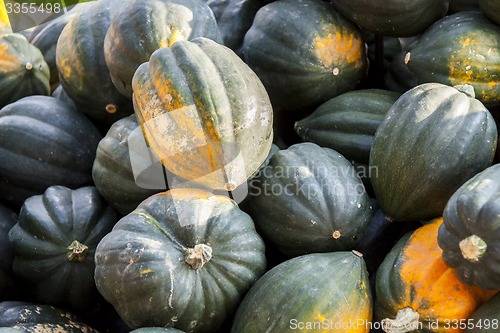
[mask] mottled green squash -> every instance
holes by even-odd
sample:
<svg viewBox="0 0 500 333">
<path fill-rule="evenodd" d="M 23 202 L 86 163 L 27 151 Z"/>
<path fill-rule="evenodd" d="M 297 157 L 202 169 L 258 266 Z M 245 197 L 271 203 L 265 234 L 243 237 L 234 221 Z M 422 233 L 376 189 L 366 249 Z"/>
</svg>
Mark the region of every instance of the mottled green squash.
<svg viewBox="0 0 500 333">
<path fill-rule="evenodd" d="M 205 37 L 221 43 L 222 39 L 213 13 L 205 2 L 200 0 L 131 0 L 124 3 L 113 18 L 104 40 L 104 51 L 107 67 L 115 87 L 126 97 L 132 98 L 132 78 L 139 65 L 148 61 L 152 53 L 159 48 L 168 47 L 180 40 L 190 40 L 197 37 Z"/>
<path fill-rule="evenodd" d="M 238 308 L 230 333 L 294 332 L 349 332 L 368 333 L 372 315 L 372 297 L 366 267 L 361 253 L 355 251 L 351 252 L 340 251 L 328 253 L 306 255 L 288 260 L 273 268 L 260 278 L 250 290 Z"/>
<path fill-rule="evenodd" d="M 459 187 L 473 176 L 491 165 L 497 144 L 497 130 L 495 122 L 491 114 L 480 101 L 472 97 L 470 87 L 456 88 L 437 83 L 430 83 L 420 85 L 404 93 L 391 108 L 376 133 L 370 156 L 370 167 L 377 169 L 377 177 L 371 178 L 375 194 L 381 208 L 389 219 L 395 221 L 424 221 L 441 215 L 448 200 Z"/>
<path fill-rule="evenodd" d="M 422 35 L 418 41 L 405 56 L 405 63 L 408 69 L 415 77 L 418 83 L 436 82 L 452 86 L 466 84 L 473 86 L 476 98 L 488 106 L 500 105 L 500 37 L 500 26 L 489 20 L 485 15 L 478 11 L 463 11 L 446 17 L 436 22 Z"/>
<path fill-rule="evenodd" d="M 259 9 L 251 26 L 244 38 L 242 50 L 245 61 L 259 76 L 266 88 L 274 106 L 290 111 L 307 111 L 344 92 L 354 89 L 366 74 L 367 60 L 364 41 L 359 28 L 335 10 L 331 3 L 318 0 L 285 0 L 272 2 Z"/>
</svg>

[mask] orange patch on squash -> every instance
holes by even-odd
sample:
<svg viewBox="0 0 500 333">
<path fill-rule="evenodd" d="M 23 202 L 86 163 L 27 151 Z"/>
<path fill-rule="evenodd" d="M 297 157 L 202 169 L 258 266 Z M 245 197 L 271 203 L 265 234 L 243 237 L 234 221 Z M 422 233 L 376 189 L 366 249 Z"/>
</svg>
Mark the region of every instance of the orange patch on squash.
<svg viewBox="0 0 500 333">
<path fill-rule="evenodd" d="M 355 68 L 360 68 L 363 64 L 362 59 L 364 46 L 360 38 L 350 33 L 339 31 L 331 27 L 323 36 L 319 36 L 314 39 L 313 44 L 315 56 L 320 60 L 325 67 L 337 66 L 346 62 L 350 64 L 354 64 Z"/>
<path fill-rule="evenodd" d="M 410 307 L 420 314 L 421 321 L 456 320 L 469 318 L 477 307 L 496 294 L 497 290 L 487 291 L 461 283 L 456 275 L 454 270 L 446 266 L 441 256 L 443 251 L 438 247 L 437 238 L 438 230 L 443 218 L 439 218 L 418 229 L 413 233 L 403 253 L 405 260 L 400 270 L 401 280 L 406 284 L 405 296 L 401 299 L 400 309 Z M 448 332 L 459 332 L 459 330 L 448 330 Z"/>
</svg>

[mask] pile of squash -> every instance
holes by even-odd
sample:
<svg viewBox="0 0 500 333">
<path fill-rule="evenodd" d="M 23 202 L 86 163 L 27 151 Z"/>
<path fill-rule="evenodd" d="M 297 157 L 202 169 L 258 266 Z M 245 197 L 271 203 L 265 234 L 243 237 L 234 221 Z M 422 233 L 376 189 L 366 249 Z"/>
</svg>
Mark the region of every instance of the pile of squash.
<svg viewBox="0 0 500 333">
<path fill-rule="evenodd" d="M 498 332 L 500 323 L 500 166 L 497 125 L 500 120 L 500 0 L 330 0 L 99 0 L 81 2 L 33 29 L 12 33 L 2 0 L 0 14 L 0 332 L 173 332 L 206 333 L 367 332 Z"/>
</svg>

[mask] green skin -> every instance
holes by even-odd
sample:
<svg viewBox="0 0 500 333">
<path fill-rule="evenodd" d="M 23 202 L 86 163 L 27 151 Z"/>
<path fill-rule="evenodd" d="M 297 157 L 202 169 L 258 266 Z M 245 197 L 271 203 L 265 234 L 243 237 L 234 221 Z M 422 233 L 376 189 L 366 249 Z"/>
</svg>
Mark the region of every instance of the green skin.
<svg viewBox="0 0 500 333">
<path fill-rule="evenodd" d="M 295 123 L 295 130 L 304 141 L 312 142 L 324 147 L 334 149 L 348 159 L 361 164 L 368 164 L 370 152 L 376 130 L 384 118 L 387 112 L 401 94 L 387 90 L 371 89 L 347 92 L 331 99 L 320 106 L 310 115 Z"/>
<path fill-rule="evenodd" d="M 497 333 L 500 326 L 500 293 L 497 293 L 494 297 L 489 300 L 476 310 L 470 319 L 474 323 L 475 327 L 471 329 L 467 329 L 463 332 L 468 333 Z"/>
<path fill-rule="evenodd" d="M 477 0 L 479 7 L 486 15 L 487 16 L 498 25 L 500 25 L 500 11 L 497 9 L 500 8 L 500 1 L 498 0 Z"/>
<path fill-rule="evenodd" d="M 162 189 L 146 189 L 137 185 L 135 181 L 130 158 L 130 153 L 128 144 L 128 140 L 130 133 L 139 127 L 134 114 L 117 121 L 112 125 L 103 139 L 99 142 L 92 170 L 92 177 L 96 186 L 103 197 L 109 202 L 111 206 L 118 210 L 122 215 L 126 215 L 136 208 L 138 204 L 151 195 L 160 191 Z"/>
<path fill-rule="evenodd" d="M 372 307 L 372 297 L 369 287 L 368 273 L 363 259 L 350 252 L 333 252 L 320 254 L 310 254 L 288 260 L 270 270 L 254 284 L 239 306 L 234 319 L 231 333 L 293 332 L 292 325 L 294 319 L 298 322 L 307 322 L 320 321 L 318 314 L 322 315 L 328 320 L 339 323 L 350 320 L 360 320 L 368 321 L 372 318 L 360 318 L 362 308 Z"/>
<path fill-rule="evenodd" d="M 206 3 L 198 0 L 171 0 L 167 1 L 155 0 L 147 2 L 140 0 L 130 1 L 119 9 L 114 17 L 104 40 L 104 48 L 106 63 L 115 86 L 125 97 L 132 99 L 132 79 L 135 72 L 142 63 L 147 62 L 154 51 L 160 48 L 169 46 L 176 40 L 189 40 L 199 37 L 206 37 L 222 44 L 222 38 L 216 21 L 212 12 Z"/>
<path fill-rule="evenodd" d="M 455 88 L 435 83 L 419 85 L 402 95 L 392 107 L 376 133 L 370 156 L 370 167 L 377 169 L 377 177 L 371 177 L 373 187 L 381 208 L 391 221 L 425 221 L 441 215 L 448 200 L 459 187 L 477 173 L 491 165 L 496 148 L 497 138 L 497 130 L 494 119 L 487 109 L 477 100 L 466 95 Z"/>
<path fill-rule="evenodd" d="M 0 195 L 8 201 L 20 206 L 25 199 L 33 195 L 40 194 L 49 186 L 57 184 L 74 188 L 91 184 L 91 171 L 96 149 L 101 136 L 97 129 L 86 117 L 69 105 L 52 97 L 44 96 L 29 96 L 15 102 L 3 108 L 0 112 L 0 161 L 2 161 L 0 171 Z"/>
<path fill-rule="evenodd" d="M 122 5 L 122 0 L 108 0 L 89 3 L 72 21 L 65 26 L 58 40 L 56 51 L 56 63 L 59 73 L 60 82 L 69 96 L 73 99 L 79 110 L 95 121 L 109 125 L 134 111 L 131 101 L 118 92 L 111 79 L 106 65 L 104 51 L 104 39 L 111 22 L 113 16 Z"/>
<path fill-rule="evenodd" d="M 500 210 L 499 206 L 500 194 L 500 164 L 496 164 L 479 173 L 469 180 L 455 192 L 448 202 L 443 214 L 443 223 L 440 228 L 438 238 L 439 245 L 443 250 L 443 259 L 447 265 L 455 269 L 458 277 L 465 284 L 478 286 L 484 289 L 500 289 L 500 267 L 498 263 L 498 256 L 495 249 L 500 240 L 498 233 L 500 226 Z M 459 242 L 473 235 L 478 236 L 485 244 L 487 248 L 483 249 L 475 262 L 463 257 Z"/>
<path fill-rule="evenodd" d="M 18 222 L 9 232 L 9 238 L 15 255 L 13 265 L 13 270 L 16 276 L 26 283 L 35 299 L 43 303 L 67 306 L 73 309 L 89 309 L 95 306 L 99 297 L 94 281 L 94 255 L 97 244 L 105 234 L 109 233 L 118 219 L 118 215 L 102 198 L 95 187 L 84 187 L 74 190 L 61 186 L 50 186 L 43 195 L 34 196 L 27 199 L 21 209 Z"/>
<path fill-rule="evenodd" d="M 174 327 L 190 333 L 199 332 L 216 332 L 234 313 L 237 306 L 250 287 L 264 272 L 266 265 L 264 242 L 257 233 L 250 217 L 239 209 L 235 203 L 227 198 L 199 190 L 173 190 L 154 195 L 142 202 L 135 211 L 121 219 L 110 233 L 100 242 L 95 255 L 96 260 L 95 281 L 100 292 L 115 308 L 122 319 L 132 328 L 147 327 Z M 197 246 L 209 246 L 212 250 L 212 257 L 205 257 L 204 265 L 198 267 L 192 262 L 188 262 L 190 250 Z"/>
<path fill-rule="evenodd" d="M 371 204 L 360 179 L 350 162 L 333 150 L 310 143 L 301 143 L 275 153 L 266 167 L 262 169 L 259 175 L 249 183 L 249 202 L 251 214 L 259 230 L 269 240 L 285 255 L 291 257 L 314 252 L 324 252 L 354 249 L 365 232 L 372 214 Z"/>
<path fill-rule="evenodd" d="M 383 6 L 376 2 L 371 0 L 336 0 L 332 2 L 338 11 L 362 27 L 370 31 L 384 36 L 407 37 L 415 36 L 422 32 L 434 22 L 445 15 L 448 10 L 449 0 L 419 0 L 415 1 L 397 0 L 391 0 L 385 1 Z"/>
<path fill-rule="evenodd" d="M 0 109 L 6 105 L 26 96 L 35 95 L 50 95 L 49 79 L 50 73 L 49 67 L 45 61 L 42 54 L 38 48 L 30 44 L 26 38 L 20 34 L 15 33 L 1 36 L 0 41 L 2 48 L 2 53 L 0 59 L 9 59 L 8 63 L 2 65 L 3 67 L 0 73 Z M 15 59 L 15 63 L 12 63 L 11 59 Z M 6 46 L 6 50 L 2 47 Z"/>
</svg>

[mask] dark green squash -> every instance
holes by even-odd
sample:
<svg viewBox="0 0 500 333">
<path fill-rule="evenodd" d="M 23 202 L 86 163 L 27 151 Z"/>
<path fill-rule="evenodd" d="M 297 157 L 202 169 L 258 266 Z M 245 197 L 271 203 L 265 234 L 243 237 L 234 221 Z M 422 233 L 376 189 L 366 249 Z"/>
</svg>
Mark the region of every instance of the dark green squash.
<svg viewBox="0 0 500 333">
<path fill-rule="evenodd" d="M 8 234 L 10 230 L 17 222 L 17 214 L 2 204 L 0 204 L 0 300 L 8 299 L 16 294 L 16 282 L 12 270 L 12 266 L 14 255 L 11 245 L 8 238 Z"/>
<path fill-rule="evenodd" d="M 489 19 L 490 19 L 498 25 L 500 25 L 500 1 L 496 0 L 477 0 L 479 7 Z"/>
<path fill-rule="evenodd" d="M 371 147 L 376 130 L 395 101 L 399 98 L 400 94 L 392 91 L 377 89 L 367 89 L 347 92 L 331 99 L 321 105 L 309 116 L 295 123 L 295 130 L 303 140 L 315 143 L 323 147 L 327 147 L 335 150 L 351 161 L 364 164 L 368 164 Z"/>
<path fill-rule="evenodd" d="M 131 101 L 120 94 L 113 84 L 106 64 L 104 52 L 104 40 L 112 19 L 116 12 L 124 3 L 120 0 L 107 0 L 90 3 L 65 26 L 58 39 L 56 50 L 56 63 L 61 85 L 77 106 L 78 110 L 89 116 L 92 120 L 110 125 L 115 121 L 134 112 Z"/>
<path fill-rule="evenodd" d="M 438 237 L 439 245 L 443 250 L 443 259 L 446 264 L 456 270 L 458 277 L 464 284 L 475 285 L 485 289 L 500 289 L 500 271 L 498 247 L 500 243 L 500 164 L 496 164 L 475 175 L 459 188 L 449 200 L 443 214 L 443 223 L 440 228 Z"/>
<path fill-rule="evenodd" d="M 257 13 L 252 25 L 245 35 L 242 50 L 245 60 L 261 79 L 270 96 L 273 106 L 292 111 L 308 110 L 344 92 L 354 89 L 366 74 L 367 60 L 363 38 L 359 29 L 335 10 L 331 3 L 318 0 L 284 0 L 272 2 L 262 7 Z"/>
<path fill-rule="evenodd" d="M 49 80 L 49 68 L 43 57 L 43 55 L 38 48 L 30 44 L 26 38 L 20 34 L 15 33 L 0 35 L 0 109 L 8 104 L 16 101 L 26 96 L 35 95 L 49 95 L 50 91 Z"/>
<path fill-rule="evenodd" d="M 500 325 L 500 293 L 497 293 L 494 297 L 490 299 L 477 309 L 474 314 L 469 318 L 473 325 L 472 327 L 465 329 L 464 333 L 495 333 L 499 331 Z"/>
<path fill-rule="evenodd" d="M 405 63 L 408 69 L 415 77 L 418 83 L 436 82 L 452 86 L 468 84 L 474 87 L 476 98 L 488 106 L 500 105 L 500 38 L 500 26 L 489 20 L 485 15 L 478 11 L 464 11 L 446 17 L 436 22 L 420 37 L 418 41 L 405 56 Z"/>
<path fill-rule="evenodd" d="M 208 6 L 205 1 L 195 0 L 132 0 L 124 3 L 113 18 L 104 41 L 104 50 L 106 62 L 112 80 L 116 88 L 126 97 L 132 98 L 132 79 L 135 72 L 142 63 L 147 62 L 154 51 L 163 47 L 168 47 L 180 40 L 190 40 L 197 37 L 206 37 L 222 44 L 222 39 L 213 13 Z"/>
<path fill-rule="evenodd" d="M 49 67 L 50 73 L 50 85 L 52 90 L 57 86 L 59 81 L 58 72 L 56 64 L 56 47 L 59 36 L 66 24 L 75 17 L 79 10 L 85 7 L 86 2 L 72 8 L 68 12 L 62 15 L 54 13 L 53 15 L 57 15 L 57 18 L 49 20 L 45 23 L 37 26 L 30 35 L 28 39 L 30 43 L 38 48 L 42 53 Z"/>
<path fill-rule="evenodd" d="M 38 304 L 26 302 L 12 301 L 4 301 L 0 303 L 0 328 L 12 328 L 25 333 L 99 333 L 95 329 L 82 322 L 80 318 L 73 313 L 51 306 L 44 304 Z"/>
<path fill-rule="evenodd" d="M 54 185 L 48 188 L 43 195 L 32 196 L 25 201 L 21 209 L 18 221 L 8 234 L 14 253 L 13 271 L 18 278 L 24 281 L 31 289 L 36 301 L 53 305 L 69 306 L 74 309 L 89 309 L 96 306 L 99 296 L 94 281 L 94 255 L 98 242 L 109 232 L 118 220 L 118 215 L 105 201 L 99 194 L 95 187 L 85 187 L 74 190 L 61 186 Z"/>
<path fill-rule="evenodd" d="M 151 196 L 140 204 L 137 209 L 120 220 L 109 234 L 99 243 L 95 256 L 96 260 L 95 281 L 100 292 L 115 308 L 122 319 L 132 328 L 159 326 L 175 327 L 189 333 L 198 332 L 216 332 L 234 313 L 243 296 L 251 286 L 264 272 L 266 264 L 263 241 L 257 233 L 250 217 L 239 209 L 235 202 L 227 197 L 196 189 L 176 189 Z"/>
<path fill-rule="evenodd" d="M 77 111 L 70 105 L 51 97 L 45 96 L 29 96 L 10 104 L 0 110 L 0 196 L 12 203 L 20 206 L 27 197 L 43 193 L 47 187 L 57 184 L 74 188 L 92 184 L 91 172 L 97 146 L 101 137 L 95 126 L 82 114 Z"/>
<path fill-rule="evenodd" d="M 288 260 L 270 270 L 255 283 L 239 306 L 230 333 L 295 332 L 349 332 L 368 333 L 372 315 L 372 297 L 369 285 L 368 275 L 362 255 L 358 252 L 340 252 L 327 253 L 306 255 Z"/>
<path fill-rule="evenodd" d="M 284 254 L 290 257 L 315 252 L 325 252 L 354 249 L 365 232 L 372 214 L 371 203 L 363 185 L 351 163 L 335 151 L 312 143 L 300 143 L 275 153 L 268 164 L 250 184 L 250 211 L 258 229 L 265 238 L 269 240 Z"/>
<path fill-rule="evenodd" d="M 273 140 L 273 111 L 266 90 L 257 76 L 232 50 L 206 38 L 201 37 L 188 41 L 179 41 L 170 47 L 155 51 L 148 62 L 141 65 L 135 73 L 133 83 L 135 112 L 145 138 L 152 150 L 171 173 L 195 185 L 197 183 L 210 188 L 222 190 L 231 190 L 244 183 L 257 170 L 267 157 Z"/>
<path fill-rule="evenodd" d="M 467 94 L 456 88 L 437 83 L 430 83 L 420 85 L 403 94 L 392 107 L 377 131 L 370 156 L 370 167 L 377 169 L 377 177 L 371 178 L 375 194 L 381 208 L 391 221 L 424 221 L 441 215 L 446 204 L 453 193 L 464 183 L 473 176 L 491 165 L 497 144 L 497 129 L 493 117 L 481 102 L 469 95 L 471 90 Z M 462 87 L 461 90 L 467 91 L 467 87 Z"/>
<path fill-rule="evenodd" d="M 410 2 L 405 0 L 387 0 L 382 4 L 376 1 L 368 0 L 331 0 L 336 9 L 345 16 L 365 29 L 378 34 L 388 36 L 407 37 L 416 35 L 421 33 L 437 20 L 441 18 L 448 12 L 449 0 L 415 0 Z"/>
<path fill-rule="evenodd" d="M 100 142 L 97 148 L 96 157 L 93 164 L 92 175 L 95 185 L 101 194 L 109 203 L 113 207 L 123 215 L 126 215 L 136 208 L 138 204 L 151 195 L 158 192 L 162 189 L 166 189 L 167 183 L 163 185 L 154 178 L 147 182 L 152 185 L 152 189 L 138 185 L 131 162 L 131 158 L 136 158 L 134 163 L 140 163 L 139 158 L 143 156 L 140 151 L 131 157 L 131 153 L 129 144 L 130 136 L 133 133 L 143 138 L 142 134 L 134 114 L 116 121 L 111 127 L 104 138 Z M 158 169 L 152 169 L 145 165 L 143 173 L 146 177 L 159 174 L 153 172 Z M 159 169 L 161 180 L 165 183 L 163 170 Z M 148 179 L 141 179 L 141 184 L 145 183 Z M 146 159 L 144 163 L 150 162 Z M 147 151 L 145 155 L 148 156 Z"/>
</svg>

